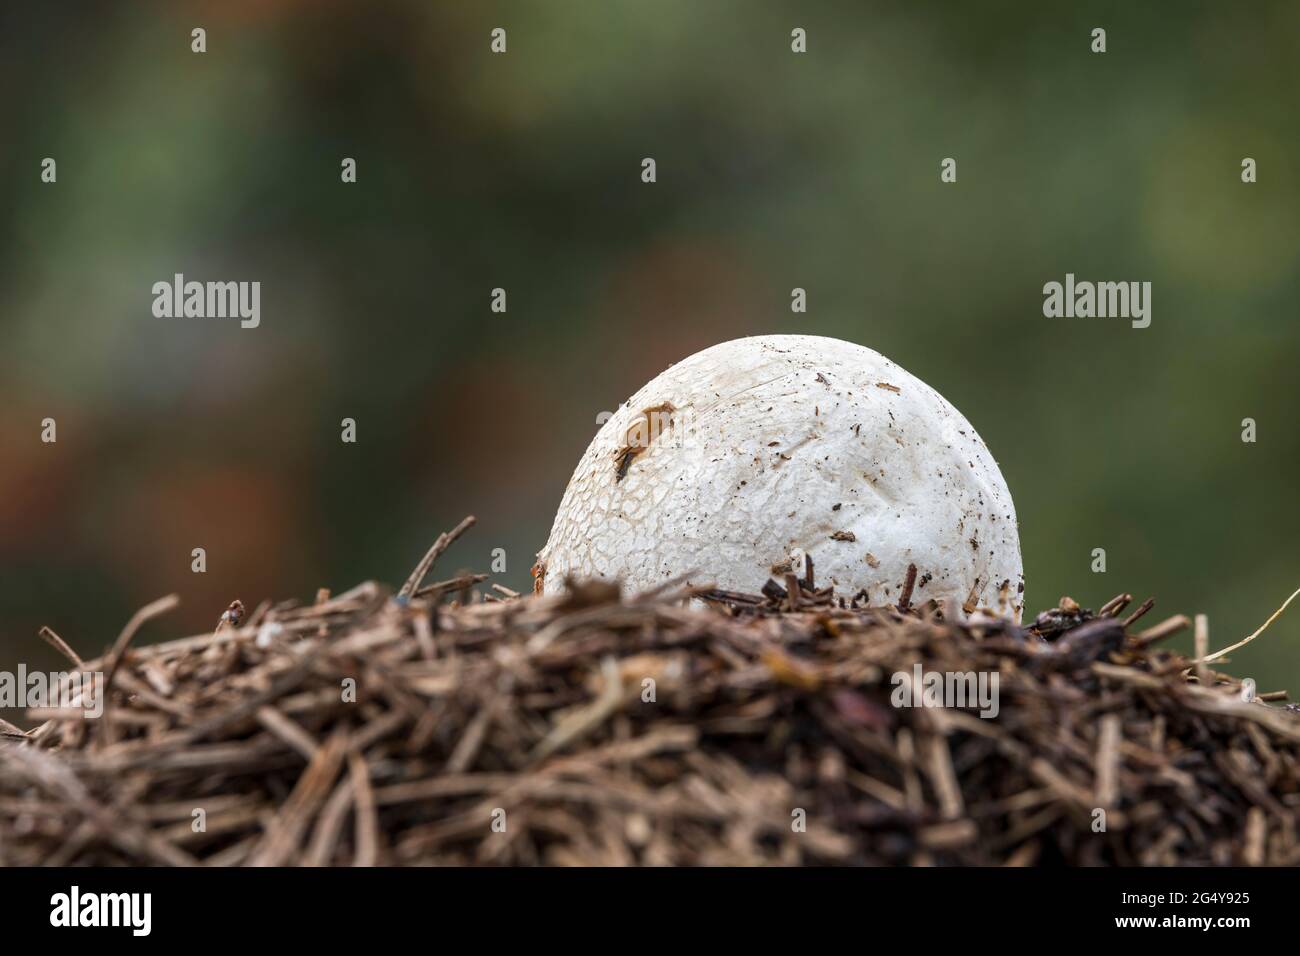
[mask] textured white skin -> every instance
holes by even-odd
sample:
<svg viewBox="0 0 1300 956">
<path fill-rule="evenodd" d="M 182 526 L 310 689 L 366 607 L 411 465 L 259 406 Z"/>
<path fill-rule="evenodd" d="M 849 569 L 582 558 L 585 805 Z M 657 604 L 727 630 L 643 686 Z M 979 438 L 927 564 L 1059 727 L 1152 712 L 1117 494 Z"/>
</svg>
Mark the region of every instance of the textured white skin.
<svg viewBox="0 0 1300 956">
<path fill-rule="evenodd" d="M 693 583 L 755 593 L 800 551 L 812 556 L 817 587 L 834 584 L 839 595 L 851 596 L 863 588 L 874 605 L 897 602 L 910 562 L 919 568 L 913 603 L 950 598 L 1020 620 L 1023 603 L 1023 572 L 1014 507 L 1008 488 L 986 445 L 963 416 L 932 388 L 871 349 L 832 338 L 772 334 L 724 342 L 688 357 L 646 384 L 602 426 L 573 473 L 537 567 L 544 594 L 561 592 L 566 579 L 619 578 L 629 591 L 645 590 L 687 573 Z M 646 445 L 645 436 L 646 410 L 666 405 L 673 410 L 659 417 L 660 431 Z"/>
</svg>

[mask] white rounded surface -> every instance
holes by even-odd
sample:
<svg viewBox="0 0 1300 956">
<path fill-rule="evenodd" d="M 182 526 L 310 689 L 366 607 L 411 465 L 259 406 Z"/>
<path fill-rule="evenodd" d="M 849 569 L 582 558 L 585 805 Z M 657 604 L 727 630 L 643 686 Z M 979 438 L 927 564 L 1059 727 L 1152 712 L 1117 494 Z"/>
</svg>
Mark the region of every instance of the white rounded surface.
<svg viewBox="0 0 1300 956">
<path fill-rule="evenodd" d="M 871 349 L 836 339 L 801 335 L 768 335 L 723 342 L 677 363 L 643 387 L 601 427 L 572 475 L 537 567 L 543 592 L 558 593 L 567 579 L 617 578 L 631 591 L 645 590 L 681 575 L 726 589 L 754 592 L 811 554 L 817 586 L 831 584 L 845 597 L 864 591 L 875 605 L 897 602 L 910 563 L 919 569 L 912 602 L 948 599 L 1020 619 L 1023 603 L 1023 574 L 1015 511 L 1008 488 L 990 452 L 968 421 L 935 390 Z"/>
</svg>

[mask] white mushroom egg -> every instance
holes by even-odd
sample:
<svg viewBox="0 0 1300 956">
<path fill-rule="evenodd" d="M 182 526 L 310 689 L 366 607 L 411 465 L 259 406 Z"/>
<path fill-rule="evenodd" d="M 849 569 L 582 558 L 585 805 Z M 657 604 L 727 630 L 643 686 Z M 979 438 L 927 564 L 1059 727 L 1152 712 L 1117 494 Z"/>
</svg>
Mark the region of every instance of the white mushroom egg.
<svg viewBox="0 0 1300 956">
<path fill-rule="evenodd" d="M 1020 620 L 1024 587 L 1016 514 L 1008 488 L 992 455 L 970 423 L 935 390 L 870 348 L 831 338 L 805 335 L 767 335 L 727 341 L 692 355 L 651 380 L 603 424 L 579 463 L 566 490 L 535 571 L 540 591 L 558 594 L 568 579 L 619 579 L 628 590 L 643 591 L 684 575 L 693 583 L 754 593 L 810 555 L 818 587 L 830 584 L 846 598 L 864 591 L 873 605 L 897 602 L 911 564 L 918 568 L 912 603 L 953 599 L 968 609 L 982 607 Z"/>
</svg>

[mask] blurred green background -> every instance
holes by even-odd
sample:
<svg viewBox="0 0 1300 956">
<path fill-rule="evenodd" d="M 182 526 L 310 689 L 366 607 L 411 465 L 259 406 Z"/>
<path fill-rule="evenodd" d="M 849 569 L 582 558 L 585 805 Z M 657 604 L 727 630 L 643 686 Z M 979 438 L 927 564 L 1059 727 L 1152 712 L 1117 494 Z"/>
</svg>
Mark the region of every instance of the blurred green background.
<svg viewBox="0 0 1300 956">
<path fill-rule="evenodd" d="M 671 362 L 728 337 L 780 331 L 834 335 L 876 348 L 939 390 L 975 424 L 999 461 L 1018 507 L 1031 612 L 1067 594 L 1094 608 L 1120 590 L 1158 598 L 1150 623 L 1176 611 L 1208 613 L 1215 649 L 1255 629 L 1300 582 L 1297 492 L 1300 331 L 1300 3 L 783 3 L 746 0 L 517 3 L 224 0 L 218 3 L 9 4 L 0 18 L 0 670 L 59 663 L 36 636 L 47 623 L 87 656 L 103 650 L 138 605 L 175 590 L 184 605 L 141 639 L 209 630 L 226 604 L 342 590 L 370 576 L 398 584 L 437 534 L 471 512 L 481 521 L 441 565 L 487 570 L 494 547 L 507 550 L 506 582 L 522 590 L 571 471 L 598 419 Z M 262 327 L 243 331 L 234 320 L 154 319 L 150 286 L 178 271 L 191 278 L 262 281 Z M 1082 279 L 1152 281 L 1153 325 L 1136 331 L 1123 320 L 1043 318 L 1042 285 L 1070 272 Z M 1300 607 L 1227 666 L 1266 689 L 1300 690 Z M 340 183 L 340 160 L 357 158 L 359 183 Z M 809 290 L 806 316 L 788 308 L 794 286 Z M 208 573 L 191 574 L 191 548 L 207 548 Z M 658 183 L 640 183 L 640 159 L 657 159 Z M 488 310 L 493 287 L 508 289 L 508 313 Z M 1090 30 L 1108 30 L 1108 53 L 1090 53 Z M 942 158 L 958 160 L 957 184 L 939 182 Z M 58 160 L 57 185 L 38 180 L 45 156 Z M 508 53 L 489 52 L 492 28 L 507 29 Z M 207 29 L 208 53 L 189 52 L 193 27 Z M 342 418 L 358 420 L 357 444 L 340 443 Z M 1244 156 L 1258 160 L 1258 184 L 1240 182 Z M 808 54 L 790 52 L 792 28 L 807 29 Z M 40 442 L 42 418 L 57 419 L 58 444 Z M 1258 443 L 1240 441 L 1244 417 L 1258 421 Z M 1108 573 L 1089 570 L 1096 547 L 1107 549 Z"/>
</svg>

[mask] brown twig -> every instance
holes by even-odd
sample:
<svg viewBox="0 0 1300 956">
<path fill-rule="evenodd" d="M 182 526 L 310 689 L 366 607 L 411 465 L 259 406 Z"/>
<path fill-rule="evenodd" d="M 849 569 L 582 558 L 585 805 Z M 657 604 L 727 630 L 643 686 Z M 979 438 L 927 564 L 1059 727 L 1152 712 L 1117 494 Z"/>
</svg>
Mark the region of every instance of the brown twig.
<svg viewBox="0 0 1300 956">
<path fill-rule="evenodd" d="M 475 516 L 467 516 L 451 531 L 440 534 L 428 551 L 417 565 L 399 591 L 399 596 L 408 598 L 413 595 L 438 558 L 467 530 L 477 522 Z"/>
<path fill-rule="evenodd" d="M 905 579 L 900 597 L 897 603 L 897 609 L 902 613 L 906 613 L 909 609 L 912 596 L 917 577 L 917 566 L 913 563 L 909 563 L 907 570 Z"/>
</svg>

